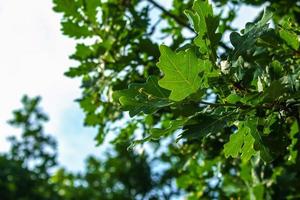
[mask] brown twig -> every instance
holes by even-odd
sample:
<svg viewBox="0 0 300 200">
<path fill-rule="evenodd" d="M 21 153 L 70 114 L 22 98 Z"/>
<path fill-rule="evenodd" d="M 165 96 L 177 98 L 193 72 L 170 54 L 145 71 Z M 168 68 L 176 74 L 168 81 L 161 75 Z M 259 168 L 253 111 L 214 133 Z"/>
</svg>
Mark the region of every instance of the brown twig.
<svg viewBox="0 0 300 200">
<path fill-rule="evenodd" d="M 193 32 L 194 32 L 193 28 L 189 26 L 186 22 L 179 17 L 173 14 L 167 10 L 162 6 L 153 0 L 145 0 L 147 1 L 160 10 L 166 15 L 170 17 L 175 20 L 178 24 L 188 29 Z"/>
</svg>

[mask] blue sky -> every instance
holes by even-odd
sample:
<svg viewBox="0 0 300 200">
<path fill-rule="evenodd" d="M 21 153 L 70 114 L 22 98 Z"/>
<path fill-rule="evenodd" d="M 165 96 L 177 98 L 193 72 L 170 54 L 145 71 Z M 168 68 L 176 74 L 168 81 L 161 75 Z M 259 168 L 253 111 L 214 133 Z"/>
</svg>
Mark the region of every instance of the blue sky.
<svg viewBox="0 0 300 200">
<path fill-rule="evenodd" d="M 6 151 L 9 147 L 5 137 L 18 132 L 7 125 L 6 121 L 10 119 L 12 110 L 20 107 L 20 99 L 23 94 L 27 94 L 31 96 L 42 95 L 42 103 L 41 105 L 50 117 L 50 121 L 45 128 L 47 132 L 52 134 L 58 139 L 59 161 L 71 170 L 78 170 L 83 168 L 83 160 L 89 154 L 100 154 L 100 150 L 96 150 L 93 138 L 95 135 L 95 130 L 82 127 L 83 114 L 76 103 L 72 101 L 80 95 L 79 84 L 79 80 L 73 80 L 66 78 L 63 74 L 73 62 L 67 57 L 74 51 L 75 43 L 73 40 L 63 36 L 60 31 L 60 16 L 52 11 L 52 4 L 50 0 L 45 1 L 39 0 L 22 1 L 18 0 L 0 0 L 0 22 L 1 26 L 0 39 L 0 90 L 1 94 L 0 103 L 0 125 L 1 129 L 0 140 L 0 151 Z"/>
<path fill-rule="evenodd" d="M 83 114 L 79 107 L 73 100 L 80 96 L 79 80 L 73 80 L 63 76 L 63 74 L 73 62 L 68 57 L 74 51 L 75 43 L 73 40 L 62 35 L 60 31 L 60 16 L 52 11 L 52 4 L 51 0 L 31 0 L 27 1 L 15 0 L 0 0 L 0 22 L 1 26 L 0 39 L 0 90 L 1 94 L 0 103 L 0 125 L 1 129 L 0 140 L 0 152 L 8 151 L 9 145 L 6 140 L 7 136 L 14 134 L 18 136 L 18 132 L 7 125 L 6 121 L 11 118 L 11 111 L 20 107 L 20 99 L 24 93 L 30 96 L 42 95 L 42 106 L 44 110 L 50 117 L 50 121 L 45 128 L 47 132 L 53 134 L 58 141 L 59 161 L 61 165 L 66 167 L 70 170 L 76 171 L 83 170 L 84 160 L 88 154 L 100 155 L 104 148 L 95 148 L 94 138 L 96 131 L 90 128 L 86 128 L 82 126 L 83 118 Z M 240 13 L 240 17 L 235 23 L 236 27 L 242 27 L 245 22 L 251 20 L 255 17 L 256 9 L 247 7 L 243 7 Z M 166 4 L 170 1 L 162 1 Z"/>
</svg>

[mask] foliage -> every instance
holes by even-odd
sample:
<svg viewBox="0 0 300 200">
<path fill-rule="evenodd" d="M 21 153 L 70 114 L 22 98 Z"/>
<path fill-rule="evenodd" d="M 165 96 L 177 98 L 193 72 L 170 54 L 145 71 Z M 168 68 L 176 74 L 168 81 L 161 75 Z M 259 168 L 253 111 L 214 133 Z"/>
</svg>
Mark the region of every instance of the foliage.
<svg viewBox="0 0 300 200">
<path fill-rule="evenodd" d="M 104 1 L 76 0 L 62 1 L 54 0 L 54 10 L 62 14 L 62 30 L 64 34 L 75 39 L 80 39 L 75 53 L 70 57 L 78 62 L 78 66 L 70 68 L 66 75 L 70 77 L 82 77 L 82 97 L 77 100 L 86 114 L 85 125 L 99 127 L 99 132 L 95 140 L 100 144 L 107 138 L 107 134 L 113 132 L 116 138 L 115 146 L 121 142 L 132 142 L 134 147 L 148 146 L 161 164 L 168 163 L 170 171 L 176 170 L 179 176 L 172 174 L 169 179 L 176 178 L 178 187 L 183 188 L 190 199 L 227 199 L 231 198 L 254 199 L 295 198 L 299 197 L 299 159 L 298 155 L 299 143 L 299 93 L 300 60 L 299 45 L 299 1 L 287 2 L 282 0 L 272 1 L 253 1 L 217 0 L 213 2 L 219 13 L 213 12 L 213 6 L 204 0 L 186 1 L 173 0 L 170 11 L 153 0 L 138 1 L 134 0 L 110 0 Z M 246 24 L 240 32 L 231 26 L 238 9 L 245 4 L 268 7 L 254 21 Z M 230 42 L 223 39 L 230 32 Z M 129 111 L 130 119 L 124 111 Z M 160 46 L 156 44 L 167 43 Z"/>
<path fill-rule="evenodd" d="M 60 200 L 85 199 L 129 199 L 169 199 L 169 197 L 181 192 L 168 186 L 168 179 L 150 169 L 154 161 L 145 153 L 140 154 L 127 150 L 128 143 L 119 143 L 115 145 L 109 153 L 106 152 L 105 158 L 101 160 L 91 156 L 87 158 L 85 168 L 80 172 L 76 173 L 68 171 L 58 165 L 56 161 L 57 155 L 55 140 L 50 135 L 46 135 L 43 130 L 43 123 L 49 119 L 43 112 L 39 106 L 40 97 L 32 98 L 25 96 L 22 98 L 23 108 L 13 111 L 13 119 L 8 122 L 12 125 L 22 129 L 21 138 L 11 137 L 11 148 L 9 152 L 0 155 L 0 189 L 1 199 L 6 200 L 25 199 L 23 200 L 42 199 Z"/>
<path fill-rule="evenodd" d="M 8 122 L 13 126 L 18 127 L 22 129 L 21 136 L 21 140 L 14 136 L 9 138 L 11 145 L 10 152 L 0 156 L 0 165 L 1 169 L 0 174 L 0 190 L 1 198 L 6 200 L 21 199 L 58 199 L 58 195 L 55 191 L 53 185 L 48 183 L 48 179 L 50 178 L 49 170 L 56 166 L 57 162 L 56 161 L 56 141 L 50 136 L 45 134 L 43 128 L 43 123 L 47 121 L 48 117 L 44 113 L 38 105 L 40 101 L 40 97 L 32 98 L 32 99 L 25 95 L 22 99 L 23 108 L 13 111 L 13 118 Z"/>
</svg>

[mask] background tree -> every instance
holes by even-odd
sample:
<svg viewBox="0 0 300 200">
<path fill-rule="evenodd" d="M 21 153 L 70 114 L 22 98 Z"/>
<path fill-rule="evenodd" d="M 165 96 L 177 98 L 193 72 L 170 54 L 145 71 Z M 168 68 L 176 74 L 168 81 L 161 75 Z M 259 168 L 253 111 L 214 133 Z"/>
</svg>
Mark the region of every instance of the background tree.
<svg viewBox="0 0 300 200">
<path fill-rule="evenodd" d="M 88 157 L 86 161 L 86 166 L 81 173 L 72 173 L 60 167 L 56 161 L 57 155 L 55 139 L 44 133 L 43 124 L 49 119 L 39 107 L 40 97 L 30 98 L 25 95 L 22 99 L 23 108 L 13 111 L 13 119 L 8 122 L 12 125 L 21 128 L 21 133 L 20 138 L 12 137 L 9 139 L 11 143 L 11 148 L 9 152 L 0 155 L 0 195 L 3 200 L 19 200 L 49 199 L 53 200 L 91 199 L 167 199 L 180 193 L 177 188 L 170 188 L 159 175 L 155 174 L 151 168 L 153 160 L 145 153 L 138 154 L 131 151 L 126 151 L 129 144 L 123 143 L 119 143 L 114 146 L 106 153 L 105 158 L 100 160 L 94 157 Z"/>
<path fill-rule="evenodd" d="M 59 196 L 54 189 L 54 185 L 49 183 L 49 180 L 51 176 L 50 171 L 57 165 L 56 158 L 57 154 L 56 149 L 56 141 L 50 136 L 45 134 L 43 128 L 43 124 L 49 119 L 38 106 L 40 99 L 39 97 L 33 98 L 32 99 L 25 95 L 22 99 L 23 108 L 13 111 L 13 118 L 8 122 L 13 126 L 20 128 L 22 130 L 20 138 L 10 137 L 11 147 L 9 152 L 0 156 L 0 190 L 1 198 L 6 200 L 21 199 L 27 200 L 32 199 L 59 199 Z"/>
</svg>

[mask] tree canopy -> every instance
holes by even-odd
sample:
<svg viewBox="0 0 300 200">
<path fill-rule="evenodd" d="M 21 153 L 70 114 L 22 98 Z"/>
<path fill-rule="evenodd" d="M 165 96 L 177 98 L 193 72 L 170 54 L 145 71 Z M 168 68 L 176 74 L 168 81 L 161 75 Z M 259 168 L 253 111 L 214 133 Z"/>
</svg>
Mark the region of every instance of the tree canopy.
<svg viewBox="0 0 300 200">
<path fill-rule="evenodd" d="M 154 0 L 136 1 L 83 1 L 54 1 L 55 5 L 54 10 L 63 14 L 62 23 L 62 30 L 65 35 L 80 40 L 71 58 L 78 61 L 78 66 L 70 68 L 66 75 L 70 77 L 82 77 L 82 96 L 77 100 L 86 114 L 85 125 L 98 127 L 99 131 L 96 140 L 100 145 L 109 133 L 113 131 L 119 143 L 131 142 L 130 148 L 146 148 L 152 153 L 163 152 L 157 158 L 167 157 L 172 167 L 178 168 L 177 185 L 184 189 L 190 198 L 241 198 L 272 199 L 276 197 L 297 197 L 299 156 L 297 156 L 299 147 L 299 61 L 299 2 L 271 1 L 215 1 L 211 4 L 206 0 L 183 1 L 173 0 L 171 9 L 167 9 Z M 239 31 L 231 26 L 239 7 L 248 4 L 264 8 L 253 22 L 245 22 L 245 27 Z M 225 38 L 225 34 L 230 34 L 228 42 Z M 290 183 L 288 187 L 281 182 Z"/>
<path fill-rule="evenodd" d="M 190 199 L 300 199 L 300 158 L 298 154 L 300 146 L 300 81 L 300 53 L 299 46 L 300 0 L 290 1 L 279 0 L 261 1 L 212 0 L 209 4 L 208 0 L 172 0 L 170 8 L 155 0 L 54 0 L 54 10 L 62 15 L 61 24 L 63 34 L 77 41 L 76 51 L 69 57 L 78 63 L 64 74 L 71 78 L 81 78 L 82 95 L 76 99 L 85 114 L 84 125 L 98 128 L 98 133 L 95 138 L 97 145 L 101 145 L 105 140 L 109 140 L 115 151 L 115 155 L 108 155 L 104 162 L 90 157 L 88 161 L 86 174 L 78 177 L 60 170 L 51 178 L 65 197 L 82 199 L 85 195 L 92 199 L 167 199 L 183 197 Z M 256 6 L 258 11 L 252 22 L 245 22 L 245 26 L 239 30 L 232 26 L 240 8 L 246 5 Z M 39 151 L 38 156 L 47 157 L 43 164 L 35 166 L 35 170 L 43 170 L 45 164 L 49 168 L 53 164 L 51 155 Z M 10 151 L 22 156 L 22 152 L 18 152 L 18 143 L 14 142 L 17 149 Z M 21 122 L 25 132 L 28 127 L 25 120 Z M 37 115 L 38 120 L 44 120 L 43 115 Z M 39 124 L 33 126 L 41 131 Z M 17 125 L 18 121 L 11 123 Z M 29 150 L 35 152 L 34 148 Z"/>
</svg>

